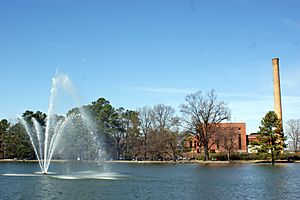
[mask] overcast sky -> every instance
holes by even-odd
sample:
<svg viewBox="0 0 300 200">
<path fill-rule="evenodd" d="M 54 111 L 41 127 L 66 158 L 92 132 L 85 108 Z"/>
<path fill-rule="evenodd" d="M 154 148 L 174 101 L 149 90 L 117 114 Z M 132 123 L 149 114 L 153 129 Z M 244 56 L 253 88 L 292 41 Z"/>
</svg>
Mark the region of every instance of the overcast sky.
<svg viewBox="0 0 300 200">
<path fill-rule="evenodd" d="M 47 112 L 52 78 L 57 70 L 68 75 L 75 85 L 81 98 L 81 104 L 87 104 L 101 97 L 108 99 L 114 107 L 124 107 L 128 109 L 136 109 L 145 105 L 151 106 L 160 103 L 173 106 L 180 115 L 178 105 L 182 104 L 186 95 L 200 90 L 204 92 L 215 88 L 219 100 L 226 101 L 232 112 L 232 121 L 247 123 L 247 134 L 257 131 L 261 119 L 267 111 L 273 110 L 272 58 L 279 56 L 283 99 L 283 122 L 293 118 L 300 118 L 300 11 L 300 0 L 223 0 L 93 0 L 25 0 L 11 0 L 9 1 L 0 1 L 0 118 L 12 119 L 27 110 Z M 71 109 L 67 106 L 64 111 Z"/>
</svg>

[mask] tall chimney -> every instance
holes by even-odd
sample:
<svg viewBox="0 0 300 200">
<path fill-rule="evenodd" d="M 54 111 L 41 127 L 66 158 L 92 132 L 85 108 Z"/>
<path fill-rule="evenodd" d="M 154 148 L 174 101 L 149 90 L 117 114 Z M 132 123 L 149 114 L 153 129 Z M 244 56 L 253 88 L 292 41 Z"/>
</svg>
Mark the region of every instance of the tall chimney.
<svg viewBox="0 0 300 200">
<path fill-rule="evenodd" d="M 274 108 L 275 112 L 280 120 L 282 124 L 282 111 L 281 96 L 280 81 L 279 64 L 279 58 L 273 58 L 272 60 L 273 70 L 273 74 L 274 92 Z"/>
</svg>

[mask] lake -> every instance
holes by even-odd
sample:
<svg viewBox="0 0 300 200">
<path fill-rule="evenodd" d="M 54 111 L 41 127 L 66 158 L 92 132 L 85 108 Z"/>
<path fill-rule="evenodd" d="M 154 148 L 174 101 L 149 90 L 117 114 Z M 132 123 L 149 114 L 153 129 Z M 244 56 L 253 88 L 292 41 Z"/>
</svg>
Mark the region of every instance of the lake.
<svg viewBox="0 0 300 200">
<path fill-rule="evenodd" d="M 102 170 L 102 166 L 92 163 L 51 163 L 50 170 L 55 174 L 47 175 L 34 174 L 34 172 L 39 171 L 38 163 L 6 162 L 8 163 L 0 163 L 0 199 L 125 199 L 162 199 L 166 200 L 173 199 L 220 199 L 224 200 L 231 199 L 300 199 L 300 164 L 277 164 L 273 166 L 269 164 L 253 164 L 219 165 L 213 164 L 208 165 L 194 164 L 159 164 L 115 163 L 109 164 Z"/>
</svg>

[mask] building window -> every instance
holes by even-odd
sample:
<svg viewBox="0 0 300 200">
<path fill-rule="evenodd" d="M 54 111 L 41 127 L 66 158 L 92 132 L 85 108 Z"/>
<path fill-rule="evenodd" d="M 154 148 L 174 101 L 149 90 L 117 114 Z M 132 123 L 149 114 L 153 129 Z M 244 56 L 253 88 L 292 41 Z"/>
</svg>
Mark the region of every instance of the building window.
<svg viewBox="0 0 300 200">
<path fill-rule="evenodd" d="M 190 148 L 193 148 L 192 141 L 190 141 Z"/>
<path fill-rule="evenodd" d="M 195 140 L 194 142 L 194 148 L 198 147 L 197 146 L 197 142 Z"/>
<path fill-rule="evenodd" d="M 239 150 L 243 149 L 242 148 L 241 135 L 242 134 L 238 134 L 238 140 Z"/>
</svg>

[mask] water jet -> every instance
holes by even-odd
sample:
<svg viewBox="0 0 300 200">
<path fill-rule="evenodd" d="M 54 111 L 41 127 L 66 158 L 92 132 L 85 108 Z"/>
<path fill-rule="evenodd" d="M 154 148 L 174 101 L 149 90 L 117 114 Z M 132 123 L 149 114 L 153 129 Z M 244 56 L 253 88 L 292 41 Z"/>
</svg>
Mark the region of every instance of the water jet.
<svg viewBox="0 0 300 200">
<path fill-rule="evenodd" d="M 68 93 L 73 98 L 78 101 L 78 97 L 75 92 L 75 90 L 68 76 L 58 72 L 52 80 L 51 92 L 48 110 L 44 125 L 43 125 L 36 119 L 32 117 L 25 119 L 23 117 L 19 117 L 20 121 L 25 128 L 27 133 L 28 134 L 39 164 L 42 174 L 48 174 L 48 170 L 51 162 L 51 160 L 57 147 L 61 147 L 61 151 L 64 153 L 64 148 L 62 147 L 69 145 L 69 144 L 64 145 L 63 142 L 70 143 L 71 141 L 65 141 L 66 135 L 71 134 L 76 134 L 77 127 L 88 129 L 85 132 L 85 137 L 90 137 L 89 141 L 93 141 L 93 126 L 88 116 L 82 108 L 79 108 L 77 112 L 71 113 L 66 116 L 67 117 L 55 115 L 55 106 L 57 102 L 58 95 L 61 90 Z M 74 139 L 73 135 L 67 137 L 70 140 Z M 76 155 L 75 160 L 80 157 Z M 86 146 L 90 146 L 94 144 L 89 144 Z M 97 153 L 102 151 L 97 150 Z"/>
</svg>

